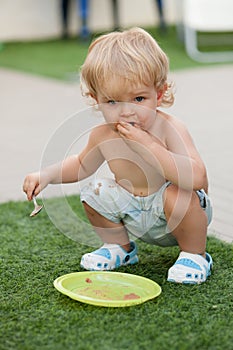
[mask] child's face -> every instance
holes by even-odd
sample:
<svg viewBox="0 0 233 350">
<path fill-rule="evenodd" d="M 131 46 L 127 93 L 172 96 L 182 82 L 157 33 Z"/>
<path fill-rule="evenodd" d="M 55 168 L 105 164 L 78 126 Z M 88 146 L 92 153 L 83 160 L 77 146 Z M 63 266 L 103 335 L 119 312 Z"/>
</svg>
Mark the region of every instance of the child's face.
<svg viewBox="0 0 233 350">
<path fill-rule="evenodd" d="M 107 123 L 111 126 L 114 131 L 118 122 L 127 122 L 133 125 L 135 124 L 144 130 L 149 130 L 152 125 L 153 125 L 156 113 L 156 108 L 160 105 L 163 93 L 162 91 L 158 93 L 153 85 L 149 86 L 140 84 L 141 85 L 133 86 L 128 83 L 125 85 L 125 81 L 121 81 L 121 84 L 115 84 L 111 81 L 112 86 L 105 86 L 109 96 L 113 96 L 114 97 L 109 99 L 104 96 L 99 95 L 95 98 L 102 112 Z"/>
</svg>

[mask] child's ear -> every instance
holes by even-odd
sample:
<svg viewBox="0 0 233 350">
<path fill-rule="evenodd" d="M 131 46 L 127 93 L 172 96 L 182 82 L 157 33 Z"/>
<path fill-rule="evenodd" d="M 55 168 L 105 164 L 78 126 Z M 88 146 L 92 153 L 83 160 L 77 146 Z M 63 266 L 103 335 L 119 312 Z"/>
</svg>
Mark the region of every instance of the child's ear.
<svg viewBox="0 0 233 350">
<path fill-rule="evenodd" d="M 163 96 L 167 89 L 167 84 L 163 84 L 165 85 L 160 89 L 157 91 L 157 105 L 160 106 L 162 102 Z"/>
<path fill-rule="evenodd" d="M 89 96 L 96 101 L 97 105 L 99 103 L 97 97 L 94 95 L 90 93 Z"/>
<path fill-rule="evenodd" d="M 95 95 L 91 93 L 90 94 L 89 93 L 90 97 L 96 100 L 97 99 Z"/>
</svg>

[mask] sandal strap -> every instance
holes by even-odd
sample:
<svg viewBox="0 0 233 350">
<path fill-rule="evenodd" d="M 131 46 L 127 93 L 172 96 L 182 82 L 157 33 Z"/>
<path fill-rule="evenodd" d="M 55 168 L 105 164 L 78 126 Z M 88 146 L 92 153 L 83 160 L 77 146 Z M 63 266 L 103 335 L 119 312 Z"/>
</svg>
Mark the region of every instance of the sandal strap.
<svg viewBox="0 0 233 350">
<path fill-rule="evenodd" d="M 211 270 L 213 265 L 213 261 L 210 254 L 206 253 L 206 258 L 198 254 L 187 253 L 182 251 L 174 265 L 169 269 L 168 274 L 168 281 L 187 284 L 198 284 L 204 282 L 211 273 Z"/>
<path fill-rule="evenodd" d="M 84 254 L 81 260 L 81 266 L 88 270 L 112 270 L 121 266 L 137 263 L 139 260 L 137 254 L 137 248 L 135 243 L 132 241 L 130 242 L 132 249 L 129 253 L 118 244 L 110 244 L 106 243 L 98 249 L 90 253 Z"/>
</svg>

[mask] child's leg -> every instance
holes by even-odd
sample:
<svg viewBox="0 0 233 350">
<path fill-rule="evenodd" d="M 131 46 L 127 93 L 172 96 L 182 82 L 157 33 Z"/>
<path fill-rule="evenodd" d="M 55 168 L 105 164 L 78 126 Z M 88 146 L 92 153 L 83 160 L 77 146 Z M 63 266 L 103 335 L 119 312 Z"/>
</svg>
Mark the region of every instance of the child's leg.
<svg viewBox="0 0 233 350">
<path fill-rule="evenodd" d="M 97 234 L 104 243 L 115 244 L 117 244 L 121 246 L 128 252 L 130 249 L 130 243 L 129 239 L 128 234 L 122 222 L 118 224 L 113 222 L 101 215 L 87 204 L 86 202 L 82 202 L 85 209 L 88 218 L 93 227 Z"/>
<path fill-rule="evenodd" d="M 180 189 L 173 185 L 171 185 L 165 190 L 164 201 L 164 209 L 169 228 L 176 239 L 179 245 L 181 252 L 175 264 L 169 269 L 168 276 L 168 280 L 170 281 L 182 283 L 199 283 L 204 282 L 211 272 L 212 264 L 212 259 L 210 255 L 205 252 L 206 247 L 207 225 L 207 216 L 200 204 L 200 201 L 196 192 L 190 192 Z"/>
<path fill-rule="evenodd" d="M 200 255 L 205 256 L 207 228 L 207 216 L 200 204 L 198 196 L 194 191 L 190 193 L 190 192 L 180 189 L 173 185 L 169 185 L 166 190 L 164 197 L 164 209 L 168 224 L 168 225 L 177 241 L 181 250 L 187 252 Z"/>
<path fill-rule="evenodd" d="M 90 222 L 98 235 L 105 244 L 100 248 L 91 253 L 84 254 L 81 260 L 81 266 L 88 270 L 112 270 L 121 266 L 124 265 L 134 264 L 138 262 L 137 249 L 135 243 L 129 240 L 128 234 L 122 222 L 118 224 L 111 221 L 101 215 L 87 204 L 85 201 L 83 204 Z"/>
</svg>

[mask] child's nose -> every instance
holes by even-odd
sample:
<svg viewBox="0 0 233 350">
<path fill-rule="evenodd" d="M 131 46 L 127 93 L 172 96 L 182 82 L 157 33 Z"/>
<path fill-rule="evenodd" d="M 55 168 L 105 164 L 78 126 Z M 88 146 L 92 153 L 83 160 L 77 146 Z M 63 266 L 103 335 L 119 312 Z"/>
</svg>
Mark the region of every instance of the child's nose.
<svg viewBox="0 0 233 350">
<path fill-rule="evenodd" d="M 120 114 L 121 117 L 129 117 L 135 114 L 135 112 L 132 105 L 131 105 L 127 103 L 121 103 L 121 107 Z"/>
</svg>

